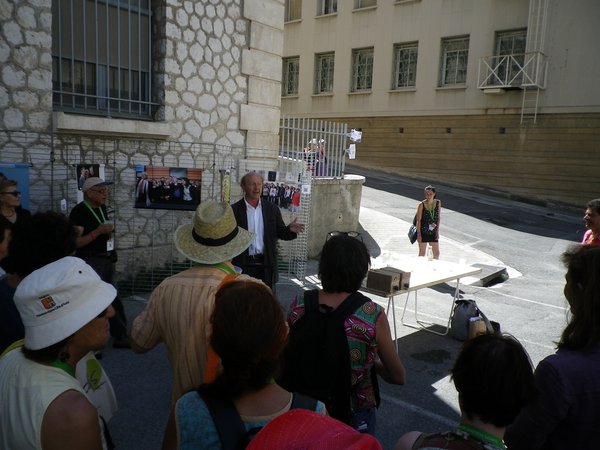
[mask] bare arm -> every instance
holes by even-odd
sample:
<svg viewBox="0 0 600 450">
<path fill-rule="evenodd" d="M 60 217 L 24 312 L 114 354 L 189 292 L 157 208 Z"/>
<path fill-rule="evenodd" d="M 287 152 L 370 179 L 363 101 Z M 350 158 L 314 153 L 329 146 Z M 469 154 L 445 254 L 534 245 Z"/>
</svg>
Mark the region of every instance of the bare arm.
<svg viewBox="0 0 600 450">
<path fill-rule="evenodd" d="M 422 202 L 420 202 L 417 209 L 416 216 L 417 220 L 416 221 L 417 235 L 417 239 L 420 243 L 421 241 L 421 225 L 422 209 L 423 205 Z"/>
<path fill-rule="evenodd" d="M 411 450 L 415 442 L 419 437 L 422 433 L 418 431 L 412 431 L 406 433 L 399 439 L 394 447 L 394 450 Z"/>
<path fill-rule="evenodd" d="M 378 355 L 380 360 L 375 362 L 376 372 L 388 383 L 404 385 L 406 378 L 406 372 L 398 354 L 392 338 L 390 329 L 386 314 L 382 312 L 376 323 L 376 331 L 378 347 Z"/>
<path fill-rule="evenodd" d="M 41 436 L 42 449 L 47 450 L 102 450 L 102 443 L 101 432 L 97 410 L 82 393 L 74 390 L 68 390 L 60 395 L 50 404 L 45 413 L 42 421 Z"/>
<path fill-rule="evenodd" d="M 88 245 L 100 235 L 105 234 L 110 234 L 114 228 L 114 224 L 100 224 L 97 228 L 93 230 L 88 234 L 79 236 L 76 240 L 76 247 L 80 248 Z"/>
</svg>

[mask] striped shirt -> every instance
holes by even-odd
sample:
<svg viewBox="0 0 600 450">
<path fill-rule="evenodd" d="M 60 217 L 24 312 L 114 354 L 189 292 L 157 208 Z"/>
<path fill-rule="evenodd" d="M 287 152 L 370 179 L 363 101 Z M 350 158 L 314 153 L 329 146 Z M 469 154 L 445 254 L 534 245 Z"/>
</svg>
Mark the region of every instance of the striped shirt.
<svg viewBox="0 0 600 450">
<path fill-rule="evenodd" d="M 145 309 L 133 322 L 131 336 L 136 346 L 144 352 L 152 349 L 161 342 L 165 343 L 168 358 L 173 370 L 172 404 L 187 390 L 197 388 L 203 381 L 210 333 L 209 320 L 213 309 L 216 290 L 227 273 L 210 265 L 191 268 L 164 280 L 152 293 Z M 239 280 L 256 280 L 241 274 Z"/>
</svg>

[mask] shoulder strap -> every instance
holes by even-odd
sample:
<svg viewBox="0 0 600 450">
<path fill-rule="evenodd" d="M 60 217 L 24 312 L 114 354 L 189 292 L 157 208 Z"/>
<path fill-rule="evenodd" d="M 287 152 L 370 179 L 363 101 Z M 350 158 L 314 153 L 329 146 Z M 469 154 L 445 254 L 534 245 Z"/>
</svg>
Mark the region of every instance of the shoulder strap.
<svg viewBox="0 0 600 450">
<path fill-rule="evenodd" d="M 247 431 L 233 402 L 229 399 L 219 398 L 201 391 L 197 390 L 198 394 L 205 402 L 210 413 L 218 433 L 223 450 L 235 450 L 245 448 L 246 442 Z"/>
<path fill-rule="evenodd" d="M 314 289 L 312 290 L 304 291 L 303 296 L 305 308 L 305 312 L 318 311 L 318 297 L 319 289 Z"/>
<path fill-rule="evenodd" d="M 344 320 L 350 315 L 354 312 L 366 302 L 370 301 L 370 299 L 361 293 L 357 291 L 348 296 L 341 304 L 332 314 L 337 319 Z"/>
<path fill-rule="evenodd" d="M 312 411 L 315 411 L 317 404 L 317 400 L 313 398 L 303 394 L 294 391 L 293 395 L 292 402 L 290 409 L 304 409 Z"/>
<path fill-rule="evenodd" d="M 486 329 L 488 333 L 492 334 L 494 333 L 494 329 L 490 321 L 487 317 L 479 307 L 477 307 L 477 310 L 480 316 L 484 322 L 486 326 Z"/>
</svg>

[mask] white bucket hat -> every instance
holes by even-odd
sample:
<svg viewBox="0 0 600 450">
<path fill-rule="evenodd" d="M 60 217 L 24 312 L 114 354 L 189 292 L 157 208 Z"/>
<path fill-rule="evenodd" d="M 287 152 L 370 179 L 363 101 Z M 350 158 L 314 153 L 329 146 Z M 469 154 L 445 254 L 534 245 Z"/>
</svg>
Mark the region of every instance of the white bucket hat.
<svg viewBox="0 0 600 450">
<path fill-rule="evenodd" d="M 214 264 L 228 261 L 243 252 L 250 244 L 255 234 L 248 231 L 238 226 L 231 206 L 225 202 L 205 201 L 198 206 L 193 217 L 193 224 L 183 225 L 177 228 L 174 239 L 177 250 L 190 260 L 205 264 Z"/>
<path fill-rule="evenodd" d="M 15 292 L 14 301 L 23 322 L 25 331 L 24 346 L 32 350 L 37 350 L 48 347 L 70 336 L 94 319 L 111 304 L 117 295 L 117 291 L 112 285 L 101 280 L 93 268 L 79 258 L 68 256 L 37 269 L 21 281 Z"/>
</svg>

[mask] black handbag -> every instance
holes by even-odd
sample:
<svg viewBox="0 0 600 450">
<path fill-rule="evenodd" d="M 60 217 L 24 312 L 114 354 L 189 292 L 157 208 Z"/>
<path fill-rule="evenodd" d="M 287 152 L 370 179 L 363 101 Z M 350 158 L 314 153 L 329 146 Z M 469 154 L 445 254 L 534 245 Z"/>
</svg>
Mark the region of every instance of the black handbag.
<svg viewBox="0 0 600 450">
<path fill-rule="evenodd" d="M 418 231 L 416 226 L 417 216 L 415 215 L 413 221 L 413 223 L 410 227 L 408 231 L 408 237 L 412 245 L 413 244 L 414 244 L 417 239 L 417 237 Z"/>
</svg>

